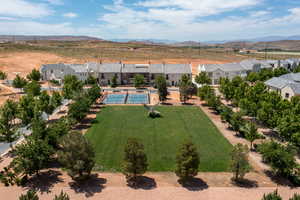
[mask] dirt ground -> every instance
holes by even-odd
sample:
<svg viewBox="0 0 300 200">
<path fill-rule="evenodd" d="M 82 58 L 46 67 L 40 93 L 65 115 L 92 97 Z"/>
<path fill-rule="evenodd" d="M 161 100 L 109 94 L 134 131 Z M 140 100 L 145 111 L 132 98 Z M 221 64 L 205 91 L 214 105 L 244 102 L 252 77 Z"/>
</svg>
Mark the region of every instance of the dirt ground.
<svg viewBox="0 0 300 200">
<path fill-rule="evenodd" d="M 13 79 L 17 73 L 25 77 L 33 68 L 39 69 L 42 64 L 59 63 L 75 63 L 96 62 L 100 61 L 96 59 L 89 60 L 85 59 L 77 59 L 66 57 L 62 57 L 54 54 L 48 53 L 26 52 L 18 53 L 10 53 L 0 54 L 0 70 L 8 73 L 8 79 Z M 193 67 L 193 73 L 196 74 L 197 72 L 197 68 L 199 64 L 223 63 L 225 62 L 221 61 L 198 59 L 167 59 L 163 60 L 139 60 L 121 61 L 127 63 L 160 63 L 164 62 L 169 63 L 191 63 Z M 102 62 L 119 62 L 119 60 L 110 60 L 102 59 Z M 232 62 L 229 59 L 228 62 Z"/>
<path fill-rule="evenodd" d="M 21 75 L 22 76 L 26 76 L 33 68 L 39 69 L 42 64 L 59 63 L 63 62 L 70 63 L 75 63 L 79 60 L 74 59 L 66 58 L 58 56 L 54 54 L 46 53 L 34 53 L 30 52 L 26 53 L 27 52 L 23 53 L 10 53 L 0 54 L 0 70 L 5 72 L 8 73 L 8 79 L 13 79 L 16 75 L 17 73 Z"/>
</svg>

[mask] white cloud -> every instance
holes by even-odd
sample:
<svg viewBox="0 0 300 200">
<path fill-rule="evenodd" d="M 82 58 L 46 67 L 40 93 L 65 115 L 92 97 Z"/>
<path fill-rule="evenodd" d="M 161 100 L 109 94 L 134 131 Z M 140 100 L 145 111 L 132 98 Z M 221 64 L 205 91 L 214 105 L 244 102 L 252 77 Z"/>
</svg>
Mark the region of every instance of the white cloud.
<svg viewBox="0 0 300 200">
<path fill-rule="evenodd" d="M 48 24 L 31 21 L 0 21 L 0 25 L 1 29 L 0 30 L 0 34 L 24 35 L 54 35 L 58 34 L 59 35 L 66 34 L 70 34 L 74 33 L 74 30 L 69 23 L 53 24 Z"/>
<path fill-rule="evenodd" d="M 251 17 L 259 17 L 268 15 L 272 12 L 264 10 L 261 10 L 259 11 L 250 12 Z"/>
<path fill-rule="evenodd" d="M 143 7 L 143 9 L 135 9 L 135 7 L 129 7 L 124 4 L 122 0 L 117 0 L 111 5 L 105 7 L 109 12 L 99 17 L 100 22 L 99 29 L 106 30 L 103 37 L 114 38 L 130 38 L 135 39 L 145 38 L 164 39 L 187 40 L 211 40 L 238 39 L 250 37 L 254 37 L 277 34 L 298 34 L 300 27 L 300 8 L 295 8 L 288 10 L 290 13 L 282 17 L 274 17 L 270 11 L 260 10 L 254 11 L 253 7 L 249 13 L 249 6 L 253 6 L 259 4 L 262 0 L 203 0 L 199 2 L 198 0 L 150 0 L 137 3 L 135 6 Z M 237 10 L 249 15 L 241 17 L 237 15 L 227 16 L 222 14 L 228 11 L 237 11 Z M 203 17 L 211 16 L 219 15 L 219 17 L 208 19 Z M 286 27 L 284 30 L 282 27 Z"/>
<path fill-rule="evenodd" d="M 71 12 L 63 14 L 64 17 L 71 18 L 75 18 L 79 15 L 78 14 Z"/>
<path fill-rule="evenodd" d="M 3 15 L 7 16 L 24 17 L 35 18 L 47 16 L 51 14 L 53 12 L 47 5 L 38 3 L 33 3 L 23 0 L 0 0 L 1 5 L 0 8 L 0 14 Z"/>
</svg>

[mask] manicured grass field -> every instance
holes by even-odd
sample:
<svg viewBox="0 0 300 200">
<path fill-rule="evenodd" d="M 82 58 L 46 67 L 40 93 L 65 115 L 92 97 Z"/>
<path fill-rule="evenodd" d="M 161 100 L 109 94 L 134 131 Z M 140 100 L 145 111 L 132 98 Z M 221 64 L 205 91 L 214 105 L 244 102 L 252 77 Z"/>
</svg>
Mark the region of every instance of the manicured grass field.
<svg viewBox="0 0 300 200">
<path fill-rule="evenodd" d="M 147 117 L 147 110 L 142 106 L 107 106 L 98 113 L 96 121 L 85 136 L 92 142 L 95 147 L 96 153 L 97 165 L 102 166 L 104 171 L 120 171 L 120 167 L 123 156 L 124 145 L 129 137 L 135 137 L 140 139 L 143 143 L 148 157 L 149 167 L 149 171 L 173 171 L 175 166 L 175 160 L 178 147 L 186 138 L 190 138 L 197 146 L 200 156 L 200 171 L 217 172 L 228 171 L 230 159 L 230 153 L 232 146 L 221 134 L 206 115 L 197 107 L 186 106 L 178 107 L 171 106 L 167 107 L 162 106 L 156 108 L 162 113 L 162 118 L 151 119 Z"/>
</svg>

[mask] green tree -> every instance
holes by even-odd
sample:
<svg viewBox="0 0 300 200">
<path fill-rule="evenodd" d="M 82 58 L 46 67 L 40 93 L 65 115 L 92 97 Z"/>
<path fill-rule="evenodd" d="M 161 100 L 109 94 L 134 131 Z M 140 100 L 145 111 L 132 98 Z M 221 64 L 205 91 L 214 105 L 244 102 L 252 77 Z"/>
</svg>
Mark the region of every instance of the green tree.
<svg viewBox="0 0 300 200">
<path fill-rule="evenodd" d="M 37 81 L 37 82 L 41 79 L 41 75 L 39 71 L 35 69 L 33 69 L 30 74 L 27 75 L 27 79 L 31 81 Z"/>
<path fill-rule="evenodd" d="M 28 190 L 26 194 L 22 194 L 19 198 L 19 200 L 39 200 L 39 199 L 38 195 L 37 195 L 35 190 Z"/>
<path fill-rule="evenodd" d="M 62 101 L 63 99 L 59 92 L 54 91 L 52 94 L 50 101 L 50 104 L 55 108 L 56 108 L 62 105 Z"/>
<path fill-rule="evenodd" d="M 271 142 L 266 142 L 260 145 L 259 146 L 258 150 L 262 155 L 264 161 L 270 164 L 271 167 L 274 174 L 282 176 L 285 177 L 289 177 L 293 175 L 298 165 L 295 159 L 296 151 L 294 147 L 290 145 L 283 145 L 274 141 L 269 141 Z"/>
<path fill-rule="evenodd" d="M 231 81 L 227 78 L 221 78 L 220 81 L 220 87 L 219 89 L 222 94 L 223 94 L 225 99 L 227 100 L 231 100 L 233 98 L 234 94 L 234 89 L 235 89 Z"/>
<path fill-rule="evenodd" d="M 299 152 L 300 148 L 300 132 L 296 133 L 291 136 L 291 140 L 292 144 L 296 146 L 298 149 Z"/>
<path fill-rule="evenodd" d="M 146 172 L 148 165 L 147 161 L 147 157 L 145 153 L 144 146 L 140 141 L 134 138 L 129 138 L 125 146 L 124 153 L 124 158 L 122 164 L 122 169 L 123 173 L 126 177 L 127 181 L 129 185 L 136 186 L 137 182 L 137 177 L 142 175 Z"/>
<path fill-rule="evenodd" d="M 0 80 L 4 80 L 7 79 L 7 73 L 6 73 L 2 71 L 0 71 Z"/>
<path fill-rule="evenodd" d="M 259 76 L 258 73 L 255 72 L 251 72 L 247 75 L 246 80 L 248 81 L 252 83 L 253 83 L 259 80 Z"/>
<path fill-rule="evenodd" d="M 181 179 L 179 180 L 183 182 L 187 181 L 192 178 L 198 174 L 200 160 L 198 152 L 196 146 L 190 141 L 185 141 L 180 147 L 177 154 L 176 159 L 176 167 L 175 171 L 176 175 Z"/>
<path fill-rule="evenodd" d="M 189 76 L 185 74 L 183 75 L 182 75 L 179 85 L 180 98 L 181 102 L 186 103 L 186 102 L 189 98 L 191 95 L 191 91 L 193 87 L 192 81 L 191 80 Z"/>
<path fill-rule="evenodd" d="M 12 162 L 14 168 L 16 172 L 21 173 L 27 176 L 28 175 L 32 176 L 30 175 L 37 174 L 38 176 L 39 171 L 47 166 L 50 160 L 50 156 L 52 155 L 53 151 L 53 150 L 46 142 L 39 139 L 35 139 L 32 137 L 28 137 L 25 142 L 20 144 L 16 146 L 14 153 L 15 153 L 15 156 Z"/>
<path fill-rule="evenodd" d="M 219 96 L 216 96 L 215 93 L 214 94 L 210 96 L 207 100 L 207 105 L 213 109 L 217 112 L 219 112 L 219 108 L 221 105 L 222 104 Z"/>
<path fill-rule="evenodd" d="M 233 113 L 232 109 L 230 107 L 223 105 L 222 105 L 220 109 L 222 111 L 220 112 L 221 118 L 222 120 L 228 122 L 230 122 L 231 117 Z"/>
<path fill-rule="evenodd" d="M 155 80 L 155 84 L 158 90 L 159 100 L 163 102 L 167 99 L 168 93 L 166 78 L 163 76 L 157 76 Z"/>
<path fill-rule="evenodd" d="M 40 110 L 44 112 L 49 115 L 52 114 L 55 108 L 51 101 L 51 99 L 49 95 L 48 95 L 46 91 L 43 91 L 40 95 L 38 101 L 40 108 Z"/>
<path fill-rule="evenodd" d="M 70 105 L 68 111 L 68 116 L 73 119 L 77 121 L 77 122 L 83 120 L 86 115 L 86 114 L 89 110 L 90 105 L 91 101 L 90 99 L 85 96 L 81 94 L 81 95 L 76 98 L 75 102 Z"/>
<path fill-rule="evenodd" d="M 134 87 L 138 88 L 142 86 L 143 84 L 144 86 L 144 77 L 145 76 L 141 75 L 138 74 L 134 76 Z"/>
<path fill-rule="evenodd" d="M 279 195 L 277 190 L 272 193 L 270 193 L 266 195 L 264 194 L 263 198 L 261 199 L 264 200 L 282 200 L 281 196 Z"/>
<path fill-rule="evenodd" d="M 35 98 L 34 100 L 33 96 L 27 95 L 23 96 L 22 96 L 19 102 L 18 107 L 18 116 L 22 121 L 23 124 L 26 125 L 30 124 L 32 119 L 33 119 L 34 115 L 35 104 Z"/>
<path fill-rule="evenodd" d="M 239 132 L 241 127 L 243 126 L 244 122 L 244 120 L 242 118 L 242 113 L 240 112 L 234 112 L 231 117 L 229 121 L 230 127 L 231 127 L 233 131 L 238 132 Z"/>
<path fill-rule="evenodd" d="M 91 103 L 95 103 L 97 99 L 101 97 L 101 89 L 97 84 L 93 84 L 95 85 L 91 85 L 93 86 L 87 90 L 87 95 L 88 97 L 91 101 Z"/>
<path fill-rule="evenodd" d="M 243 134 L 244 132 L 245 137 L 250 143 L 250 149 L 253 149 L 253 142 L 258 139 L 260 138 L 260 134 L 258 133 L 257 128 L 255 124 L 251 122 L 247 123 L 246 124 L 242 129 Z"/>
<path fill-rule="evenodd" d="M 214 93 L 214 88 L 213 90 L 212 86 L 208 85 L 205 85 L 199 88 L 198 89 L 198 93 L 197 95 L 201 98 L 199 99 L 204 100 L 206 101 L 212 96 L 216 93 Z"/>
<path fill-rule="evenodd" d="M 63 92 L 63 96 L 67 99 L 72 99 L 75 95 L 81 91 L 82 91 L 83 85 L 83 83 L 79 80 L 78 79 L 75 75 L 66 75 L 64 78 Z"/>
<path fill-rule="evenodd" d="M 286 68 L 280 67 L 281 68 L 277 68 L 273 70 L 274 76 L 277 77 L 278 77 L 285 74 L 289 73 L 289 72 Z"/>
<path fill-rule="evenodd" d="M 61 149 L 58 153 L 58 160 L 67 171 L 68 174 L 72 179 L 77 181 L 84 180 L 90 177 L 91 171 L 95 164 L 95 153 L 93 148 L 89 141 L 79 132 L 74 131 L 66 135 L 61 139 L 60 148 Z"/>
<path fill-rule="evenodd" d="M 114 75 L 111 82 L 111 87 L 113 88 L 117 87 L 118 83 L 117 82 L 117 75 Z"/>
<path fill-rule="evenodd" d="M 41 113 L 37 111 L 35 111 L 34 117 L 31 122 L 31 129 L 32 131 L 31 136 L 36 139 L 40 139 L 44 141 L 47 137 L 48 133 L 47 130 L 47 126 L 46 121 L 41 118 Z"/>
<path fill-rule="evenodd" d="M 24 90 L 26 93 L 26 94 L 34 96 L 36 96 L 40 95 L 41 91 L 41 87 L 38 82 L 34 81 L 33 81 L 29 83 L 25 86 Z"/>
<path fill-rule="evenodd" d="M 56 194 L 53 200 L 70 200 L 70 199 L 67 193 L 66 193 L 62 191 L 61 192 L 58 196 Z"/>
<path fill-rule="evenodd" d="M 203 85 L 206 84 L 211 84 L 212 81 L 211 80 L 206 72 L 202 72 L 198 74 L 195 78 L 196 83 Z"/>
<path fill-rule="evenodd" d="M 91 85 L 97 84 L 97 79 L 91 75 L 90 74 L 85 82 L 86 84 Z"/>
<path fill-rule="evenodd" d="M 17 116 L 17 103 L 11 100 L 7 100 L 0 110 L 0 141 L 10 143 L 10 147 L 12 143 L 12 142 L 16 140 L 19 136 L 18 131 L 17 133 L 17 128 L 15 124 L 15 120 Z"/>
<path fill-rule="evenodd" d="M 300 195 L 296 193 L 295 195 L 294 193 L 294 196 L 288 200 L 300 200 Z"/>
<path fill-rule="evenodd" d="M 27 80 L 25 78 L 21 77 L 18 75 L 17 74 L 14 80 L 13 79 L 12 86 L 15 88 L 24 88 L 26 86 L 27 82 Z"/>
<path fill-rule="evenodd" d="M 245 174 L 249 172 L 251 168 L 251 167 L 249 164 L 248 158 L 249 150 L 247 146 L 247 145 L 238 144 L 234 146 L 234 147 L 231 154 L 231 171 L 233 172 L 234 176 L 233 175 L 233 180 L 238 182 L 242 180 L 244 178 Z"/>
<path fill-rule="evenodd" d="M 56 149 L 60 148 L 59 147 L 59 143 L 61 138 L 65 135 L 67 135 L 71 128 L 71 127 L 66 118 L 62 118 L 55 122 L 50 124 L 47 129 L 47 134 L 46 139 L 49 145 Z"/>
<path fill-rule="evenodd" d="M 288 140 L 292 137 L 293 134 L 298 132 L 300 129 L 300 116 L 298 115 L 296 115 L 290 112 L 288 112 L 280 118 L 278 119 L 278 123 L 277 127 L 276 127 L 278 131 L 280 136 Z"/>
</svg>

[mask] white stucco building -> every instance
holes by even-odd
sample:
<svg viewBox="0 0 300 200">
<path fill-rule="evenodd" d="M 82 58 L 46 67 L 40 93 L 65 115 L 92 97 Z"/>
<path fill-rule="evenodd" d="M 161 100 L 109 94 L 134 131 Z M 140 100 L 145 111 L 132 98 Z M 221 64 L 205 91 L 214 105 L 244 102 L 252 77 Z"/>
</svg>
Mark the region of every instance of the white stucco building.
<svg viewBox="0 0 300 200">
<path fill-rule="evenodd" d="M 110 85 L 114 76 L 117 78 L 117 83 L 120 85 L 129 85 L 133 84 L 135 75 L 139 74 L 140 75 L 144 76 L 145 83 L 152 85 L 154 82 L 156 77 L 160 75 L 165 76 L 166 79 L 169 86 L 177 86 L 183 74 L 185 74 L 192 78 L 192 70 L 190 64 L 164 64 L 166 63 L 158 64 L 134 64 L 112 63 L 88 63 L 84 64 L 53 64 L 43 65 L 40 69 L 42 76 L 43 80 L 57 80 L 63 82 L 64 77 L 67 75 L 73 75 L 77 76 L 79 80 L 84 81 L 90 76 L 94 76 L 98 81 L 102 85 Z"/>
</svg>

